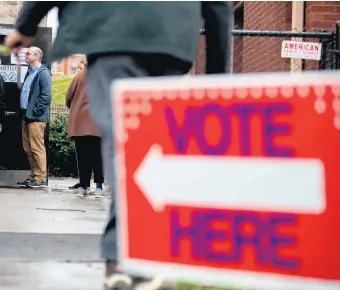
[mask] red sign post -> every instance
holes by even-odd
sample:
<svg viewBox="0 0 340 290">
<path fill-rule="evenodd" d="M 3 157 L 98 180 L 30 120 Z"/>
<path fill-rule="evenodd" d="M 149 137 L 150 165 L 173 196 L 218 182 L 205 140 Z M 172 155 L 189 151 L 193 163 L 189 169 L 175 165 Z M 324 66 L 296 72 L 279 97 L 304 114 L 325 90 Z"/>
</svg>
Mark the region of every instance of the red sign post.
<svg viewBox="0 0 340 290">
<path fill-rule="evenodd" d="M 113 90 L 113 107 L 115 118 L 119 263 L 126 271 L 152 276 L 159 275 L 179 280 L 191 280 L 208 284 L 265 289 L 278 289 L 339 290 L 340 284 L 340 75 L 336 73 L 311 73 L 301 75 L 279 74 L 246 76 L 211 76 L 118 81 Z"/>
</svg>

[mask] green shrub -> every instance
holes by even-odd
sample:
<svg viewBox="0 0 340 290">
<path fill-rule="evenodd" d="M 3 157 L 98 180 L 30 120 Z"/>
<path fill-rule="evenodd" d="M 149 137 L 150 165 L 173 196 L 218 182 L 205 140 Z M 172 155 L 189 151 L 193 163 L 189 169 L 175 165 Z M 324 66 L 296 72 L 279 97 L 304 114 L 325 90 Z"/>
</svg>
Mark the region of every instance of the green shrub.
<svg viewBox="0 0 340 290">
<path fill-rule="evenodd" d="M 198 284 L 191 283 L 179 282 L 180 283 L 176 283 L 179 290 L 246 290 L 244 289 L 228 287 L 218 287 L 213 286 L 209 287 L 200 285 Z"/>
<path fill-rule="evenodd" d="M 76 155 L 75 151 L 74 142 L 67 137 L 68 131 L 68 115 L 64 114 L 60 114 L 50 123 L 49 136 L 49 155 L 48 159 L 49 165 L 49 171 L 50 175 L 67 177 L 68 176 L 76 176 L 78 175 Z"/>
</svg>

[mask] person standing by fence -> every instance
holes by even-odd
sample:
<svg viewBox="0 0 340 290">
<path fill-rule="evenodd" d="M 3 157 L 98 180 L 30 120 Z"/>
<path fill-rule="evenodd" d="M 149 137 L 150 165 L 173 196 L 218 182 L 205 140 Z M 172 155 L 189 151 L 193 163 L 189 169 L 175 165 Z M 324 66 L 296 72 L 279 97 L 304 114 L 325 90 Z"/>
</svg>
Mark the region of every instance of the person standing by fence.
<svg viewBox="0 0 340 290">
<path fill-rule="evenodd" d="M 101 153 L 101 146 L 100 135 L 90 115 L 86 91 L 86 72 L 87 62 L 85 58 L 78 64 L 77 72 L 66 94 L 66 106 L 70 109 L 68 127 L 68 137 L 75 141 L 76 152 L 79 176 L 80 181 L 76 193 L 83 196 L 88 196 L 90 193 L 90 183 L 92 172 L 94 173 L 94 181 L 96 184 L 95 196 L 102 196 L 103 192 L 102 188 L 104 181 L 102 160 Z"/>
<path fill-rule="evenodd" d="M 28 158 L 31 171 L 30 176 L 24 181 L 17 183 L 22 187 L 32 187 L 34 188 L 46 186 L 47 164 L 45 141 L 45 131 L 46 125 L 49 120 L 51 97 L 51 73 L 48 68 L 41 64 L 43 53 L 41 49 L 37 47 L 30 47 L 26 53 L 25 60 L 29 67 L 25 78 L 20 97 L 20 104 L 22 119 L 22 136 L 23 148 Z"/>
<path fill-rule="evenodd" d="M 75 75 L 77 75 L 79 72 L 84 70 L 87 66 L 87 60 L 85 65 L 85 60 L 83 60 L 79 62 L 77 68 Z M 79 182 L 74 185 L 69 187 L 69 189 L 73 190 L 77 190 L 80 186 L 80 182 Z M 76 157 L 78 173 L 78 177 L 80 176 L 79 172 L 79 168 L 78 161 L 77 153 L 76 152 Z M 70 108 L 70 105 L 68 105 L 67 94 L 66 97 L 66 104 L 67 108 Z"/>
</svg>

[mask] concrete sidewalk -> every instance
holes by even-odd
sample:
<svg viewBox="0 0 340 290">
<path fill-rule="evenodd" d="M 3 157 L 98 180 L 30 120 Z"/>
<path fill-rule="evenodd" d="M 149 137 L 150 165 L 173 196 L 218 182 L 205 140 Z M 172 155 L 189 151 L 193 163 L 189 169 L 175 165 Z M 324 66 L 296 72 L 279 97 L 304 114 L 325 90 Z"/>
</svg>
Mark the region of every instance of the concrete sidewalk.
<svg viewBox="0 0 340 290">
<path fill-rule="evenodd" d="M 65 190 L 68 191 L 69 187 L 74 185 L 79 182 L 79 179 L 73 178 L 49 178 L 48 181 L 48 186 L 53 190 L 57 190 L 57 189 L 65 191 Z M 93 180 L 91 180 L 91 189 L 95 190 L 95 184 Z"/>
<path fill-rule="evenodd" d="M 106 198 L 95 199 L 81 197 L 61 191 L 50 192 L 46 190 L 24 189 L 8 189 L 0 188 L 0 289 L 49 289 L 87 289 L 96 290 L 102 289 L 103 275 L 103 265 L 100 256 L 100 239 L 107 220 L 107 212 L 110 200 Z M 56 187 L 65 188 L 74 184 L 74 180 L 67 180 L 62 183 L 58 182 Z"/>
<path fill-rule="evenodd" d="M 103 264 L 99 263 L 72 263 L 50 262 L 26 263 L 18 263 L 0 262 L 0 290 L 41 290 L 39 289 L 47 290 L 103 290 L 103 275 L 104 273 Z"/>
</svg>

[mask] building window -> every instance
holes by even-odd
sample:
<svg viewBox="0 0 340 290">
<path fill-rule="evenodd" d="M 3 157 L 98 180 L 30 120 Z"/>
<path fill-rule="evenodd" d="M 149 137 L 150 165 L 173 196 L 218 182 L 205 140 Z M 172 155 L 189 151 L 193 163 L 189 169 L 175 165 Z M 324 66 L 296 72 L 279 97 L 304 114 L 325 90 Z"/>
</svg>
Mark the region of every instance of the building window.
<svg viewBox="0 0 340 290">
<path fill-rule="evenodd" d="M 61 72 L 62 70 L 62 61 L 60 60 L 58 61 L 57 62 L 57 72 Z"/>
<path fill-rule="evenodd" d="M 70 60 L 71 62 L 71 74 L 75 74 L 77 69 L 77 61 L 75 56 L 71 56 Z"/>
<path fill-rule="evenodd" d="M 52 73 L 58 72 L 58 63 L 57 62 L 53 62 L 52 65 L 52 69 L 51 67 Z"/>
</svg>

